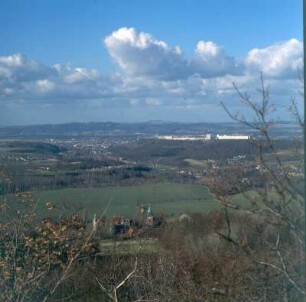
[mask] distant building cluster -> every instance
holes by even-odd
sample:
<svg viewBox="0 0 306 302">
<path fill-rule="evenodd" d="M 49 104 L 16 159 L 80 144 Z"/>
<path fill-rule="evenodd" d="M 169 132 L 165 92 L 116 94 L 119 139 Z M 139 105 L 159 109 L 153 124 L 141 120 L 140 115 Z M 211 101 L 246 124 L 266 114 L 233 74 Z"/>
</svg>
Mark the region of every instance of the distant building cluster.
<svg viewBox="0 0 306 302">
<path fill-rule="evenodd" d="M 164 140 L 183 141 L 208 141 L 213 139 L 213 137 L 211 134 L 204 134 L 206 135 L 196 136 L 176 136 L 170 135 L 156 136 L 157 139 Z M 214 138 L 216 140 L 250 140 L 250 136 L 248 135 L 223 135 L 217 134 Z"/>
<path fill-rule="evenodd" d="M 162 217 L 160 216 L 153 215 L 150 204 L 149 206 L 140 205 L 138 208 L 134 219 L 130 219 L 126 217 L 122 216 L 115 216 L 111 218 L 103 217 L 100 219 L 98 221 L 95 214 L 91 224 L 89 224 L 89 229 L 91 229 L 95 232 L 99 231 L 98 232 L 102 238 L 112 238 L 115 236 L 120 237 L 123 239 L 127 239 L 135 237 L 140 235 L 148 229 L 156 227 L 161 225 L 162 221 Z"/>
</svg>

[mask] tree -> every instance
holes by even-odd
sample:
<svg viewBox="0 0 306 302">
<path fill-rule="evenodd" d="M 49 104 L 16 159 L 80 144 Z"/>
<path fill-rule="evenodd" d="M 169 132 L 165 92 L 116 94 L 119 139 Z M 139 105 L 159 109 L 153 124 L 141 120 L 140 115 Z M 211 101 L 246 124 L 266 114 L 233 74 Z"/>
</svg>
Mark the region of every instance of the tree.
<svg viewBox="0 0 306 302">
<path fill-rule="evenodd" d="M 304 264 L 304 252 L 305 242 L 304 223 L 305 219 L 304 204 L 304 197 L 301 176 L 294 176 L 292 163 L 286 162 L 283 155 L 279 151 L 277 143 L 271 135 L 271 130 L 276 123 L 270 116 L 275 109 L 270 100 L 269 89 L 265 83 L 261 73 L 259 93 L 260 97 L 259 101 L 254 101 L 250 94 L 244 93 L 233 83 L 235 89 L 241 101 L 253 114 L 253 120 L 247 119 L 243 113 L 232 113 L 224 103 L 222 103 L 223 108 L 233 120 L 247 127 L 257 134 L 256 139 L 251 142 L 257 148 L 257 165 L 263 184 L 262 188 L 257 188 L 254 192 L 241 193 L 244 197 L 244 205 L 234 204 L 226 189 L 228 181 L 222 177 L 214 181 L 213 188 L 218 200 L 222 206 L 227 227 L 222 231 L 218 231 L 218 236 L 245 254 L 259 270 L 264 271 L 268 274 L 274 274 L 274 282 L 278 284 L 283 294 L 282 301 L 296 301 L 305 297 L 304 278 L 301 268 Z M 297 163 L 297 170 L 301 172 L 303 147 L 301 141 L 296 148 L 294 156 Z M 303 120 L 298 111 L 298 107 L 295 98 L 291 103 L 291 111 L 296 119 L 299 126 L 303 128 Z M 238 224 L 233 210 L 243 214 L 249 220 Z M 243 231 L 234 230 L 239 226 Z"/>
<path fill-rule="evenodd" d="M 36 214 L 37 203 L 29 192 L 16 193 L 13 199 L 1 201 L 1 219 L 3 222 L 0 229 L 0 238 L 1 242 L 0 255 L 0 285 L 1 289 L 0 296 L 0 301 L 47 301 L 49 297 L 53 295 L 61 283 L 68 278 L 74 266 L 81 258 L 88 257 L 96 252 L 92 239 L 92 232 L 88 234 L 85 223 L 76 215 L 56 221 L 50 218 L 45 218 L 41 220 L 37 219 Z M 49 210 L 53 208 L 52 204 L 48 203 L 46 205 Z"/>
</svg>

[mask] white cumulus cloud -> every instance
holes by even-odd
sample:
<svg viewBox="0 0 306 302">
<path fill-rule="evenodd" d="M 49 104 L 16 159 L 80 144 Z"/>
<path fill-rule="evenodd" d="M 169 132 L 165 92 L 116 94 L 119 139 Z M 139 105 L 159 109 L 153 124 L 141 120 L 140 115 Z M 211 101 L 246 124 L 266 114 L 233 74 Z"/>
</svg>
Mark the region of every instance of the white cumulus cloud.
<svg viewBox="0 0 306 302">
<path fill-rule="evenodd" d="M 283 77 L 297 77 L 297 72 L 299 68 L 301 69 L 303 65 L 303 43 L 296 39 L 290 39 L 290 40 L 275 44 L 262 49 L 255 48 L 249 51 L 245 59 L 245 64 L 249 71 L 250 72 L 262 71 L 266 76 L 278 78 Z"/>
<path fill-rule="evenodd" d="M 193 67 L 193 71 L 199 73 L 202 77 L 208 78 L 220 76 L 228 74 L 237 74 L 241 72 L 242 66 L 239 66 L 234 57 L 231 57 L 226 54 L 223 48 L 211 41 L 206 41 L 199 41 L 195 50 L 196 55 L 191 64 Z"/>
<path fill-rule="evenodd" d="M 122 27 L 104 39 L 105 46 L 113 59 L 127 74 L 134 76 L 148 76 L 163 80 L 170 80 L 179 77 L 185 77 L 188 72 L 187 67 L 187 61 L 185 60 L 179 47 L 170 48 L 164 41 L 158 40 L 150 34 L 142 32 L 138 32 L 133 28 Z"/>
<path fill-rule="evenodd" d="M 48 92 L 53 90 L 55 86 L 54 83 L 47 79 L 42 79 L 44 80 L 40 80 L 36 81 L 36 84 L 39 91 L 44 92 Z"/>
<path fill-rule="evenodd" d="M 90 81 L 96 81 L 100 78 L 101 74 L 100 72 L 94 69 L 80 68 L 81 67 L 75 68 L 73 68 L 68 64 L 65 65 L 57 64 L 53 66 L 53 67 L 63 79 L 66 83 L 71 84 Z"/>
<path fill-rule="evenodd" d="M 204 77 L 213 77 L 228 74 L 237 74 L 239 71 L 234 57 L 227 56 L 224 50 L 212 41 L 199 41 L 195 50 L 195 55 L 188 59 L 184 55 L 179 46 L 171 47 L 165 42 L 157 39 L 148 33 L 138 32 L 133 28 L 122 27 L 115 31 L 104 39 L 104 43 L 113 60 L 118 64 L 125 73 L 134 76 L 140 76 L 153 78 L 161 80 L 169 80 L 184 79 L 195 74 L 199 74 Z"/>
<path fill-rule="evenodd" d="M 47 66 L 25 56 L 20 54 L 14 54 L 0 57 L 0 100 L 35 100 L 41 102 L 45 100 L 54 102 L 59 101 L 70 102 L 74 99 L 93 99 L 97 97 L 102 97 L 113 93 L 112 86 L 120 85 L 121 79 L 113 75 L 104 76 L 98 70 L 78 67 L 74 68 L 67 64 L 57 64 L 53 66 Z"/>
</svg>

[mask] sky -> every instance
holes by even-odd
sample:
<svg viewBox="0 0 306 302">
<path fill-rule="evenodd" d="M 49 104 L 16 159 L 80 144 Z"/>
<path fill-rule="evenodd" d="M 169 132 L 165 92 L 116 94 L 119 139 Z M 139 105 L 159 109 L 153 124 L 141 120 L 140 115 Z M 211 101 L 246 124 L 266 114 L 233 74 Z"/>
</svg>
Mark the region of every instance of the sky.
<svg viewBox="0 0 306 302">
<path fill-rule="evenodd" d="M 274 106 L 273 118 L 287 120 L 291 117 L 287 109 L 292 98 L 300 99 L 301 84 L 298 75 L 303 65 L 302 0 L 128 0 L 1 0 L 0 7 L 0 126 L 76 122 L 137 122 L 153 120 L 188 122 L 222 122 L 230 119 L 219 103 L 223 102 L 233 112 L 243 112 L 251 120 L 251 115 L 241 102 L 234 88 L 233 83 L 242 91 L 248 93 L 255 102 L 260 100 L 259 89 L 261 72 L 270 92 L 270 101 Z"/>
</svg>

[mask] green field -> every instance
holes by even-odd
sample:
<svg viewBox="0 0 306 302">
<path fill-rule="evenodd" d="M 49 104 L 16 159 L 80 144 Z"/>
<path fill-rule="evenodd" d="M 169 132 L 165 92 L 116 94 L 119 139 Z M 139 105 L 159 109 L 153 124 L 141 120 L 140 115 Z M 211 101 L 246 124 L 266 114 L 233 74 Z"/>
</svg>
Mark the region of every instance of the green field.
<svg viewBox="0 0 306 302">
<path fill-rule="evenodd" d="M 207 169 L 208 163 L 207 165 L 207 160 L 202 160 L 188 159 L 183 160 L 191 166 L 196 168 Z"/>
<path fill-rule="evenodd" d="M 59 216 L 63 213 L 70 213 L 77 208 L 82 208 L 81 213 L 91 218 L 94 213 L 100 216 L 103 212 L 106 216 L 121 215 L 132 217 L 135 215 L 137 206 L 151 204 L 152 211 L 156 213 L 163 213 L 169 215 L 177 215 L 188 212 L 199 212 L 203 213 L 218 209 L 218 203 L 214 200 L 207 187 L 202 186 L 183 184 L 161 183 L 163 184 L 157 184 L 130 186 L 91 188 L 77 188 L 43 191 L 38 194 L 39 199 L 38 210 L 41 215 Z M 44 205 L 49 202 L 55 205 L 55 210 L 47 211 Z"/>
<path fill-rule="evenodd" d="M 101 240 L 99 243 L 100 252 L 99 255 L 104 255 L 102 256 L 109 255 L 129 255 L 133 254 L 142 253 L 148 254 L 157 253 L 161 248 L 158 241 L 154 239 L 149 239 L 141 240 L 137 239 L 139 240 L 127 240 L 123 241 L 105 240 Z"/>
</svg>

